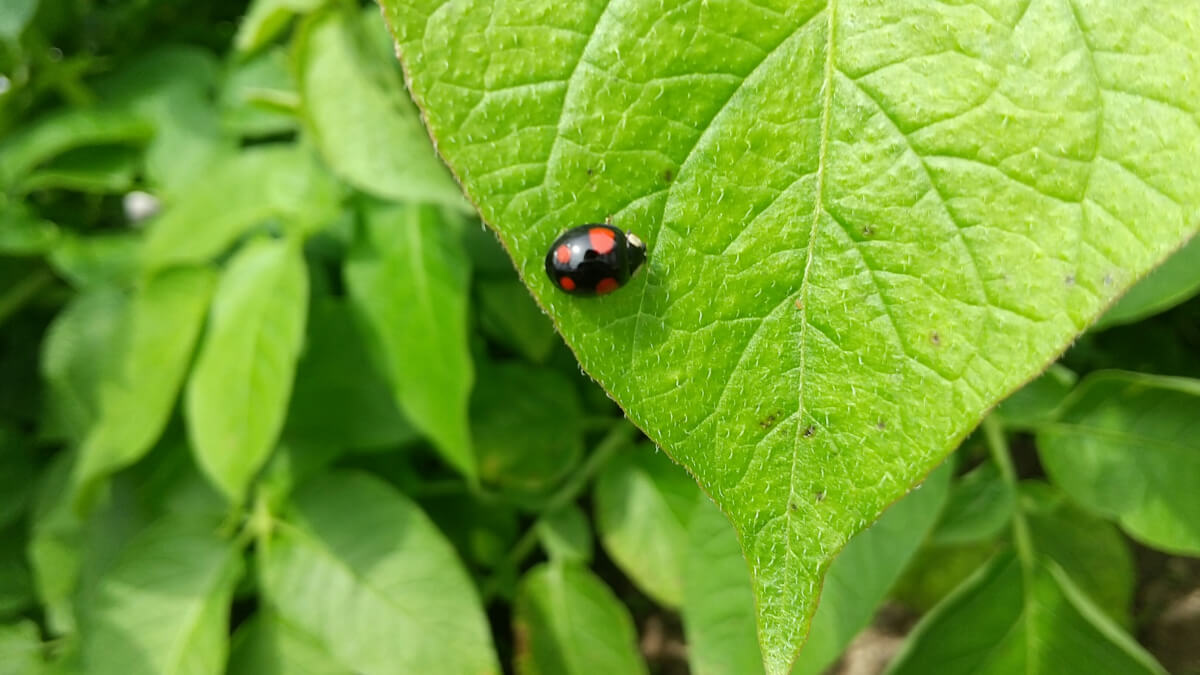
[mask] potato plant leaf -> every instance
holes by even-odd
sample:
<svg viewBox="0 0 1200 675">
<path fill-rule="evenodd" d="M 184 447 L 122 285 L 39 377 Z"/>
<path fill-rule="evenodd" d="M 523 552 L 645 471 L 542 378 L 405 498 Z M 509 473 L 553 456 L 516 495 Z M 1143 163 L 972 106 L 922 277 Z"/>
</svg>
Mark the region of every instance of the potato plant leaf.
<svg viewBox="0 0 1200 675">
<path fill-rule="evenodd" d="M 992 405 L 1041 370 L 1118 295 L 1196 232 L 1200 179 L 1194 151 L 1200 144 L 1200 4 L 1147 0 L 992 0 L 986 3 L 854 0 L 731 2 L 587 1 L 564 13 L 548 0 L 514 3 L 381 0 L 413 90 L 438 147 L 587 372 L 602 384 L 638 426 L 692 472 L 735 524 L 751 567 L 764 657 L 770 673 L 786 672 L 805 637 L 824 571 L 841 546 L 944 458 Z M 649 266 L 629 286 L 605 298 L 584 301 L 556 291 L 541 269 L 548 245 L 565 227 L 607 219 L 649 242 Z"/>
<path fill-rule="evenodd" d="M 301 250 L 295 241 L 259 240 L 241 249 L 224 272 L 214 298 L 207 335 L 188 384 L 185 404 L 189 433 L 200 468 L 233 504 L 240 504 L 249 483 L 268 458 L 282 429 L 304 334 L 308 300 L 308 278 Z"/>
</svg>

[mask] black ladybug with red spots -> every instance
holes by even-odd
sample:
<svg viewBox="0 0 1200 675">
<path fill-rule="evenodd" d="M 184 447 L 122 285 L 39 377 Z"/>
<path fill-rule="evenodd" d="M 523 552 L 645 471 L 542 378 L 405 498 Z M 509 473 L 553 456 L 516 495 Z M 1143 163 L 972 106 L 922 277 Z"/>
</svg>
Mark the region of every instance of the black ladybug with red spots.
<svg viewBox="0 0 1200 675">
<path fill-rule="evenodd" d="M 556 239 L 546 257 L 545 264 L 547 274 L 558 288 L 573 295 L 590 296 L 610 293 L 625 284 L 638 270 L 646 260 L 646 245 L 635 234 L 627 234 L 618 228 L 605 224 L 584 224 L 566 231 Z"/>
</svg>

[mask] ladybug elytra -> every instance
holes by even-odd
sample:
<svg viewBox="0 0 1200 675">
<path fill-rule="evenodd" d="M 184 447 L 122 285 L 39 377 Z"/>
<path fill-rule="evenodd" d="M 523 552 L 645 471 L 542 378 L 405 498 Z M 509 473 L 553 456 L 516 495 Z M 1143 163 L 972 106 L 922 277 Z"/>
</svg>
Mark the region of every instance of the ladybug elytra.
<svg viewBox="0 0 1200 675">
<path fill-rule="evenodd" d="M 586 296 L 607 294 L 627 283 L 646 260 L 646 244 L 633 234 L 627 234 L 618 228 L 605 224 L 584 224 L 568 230 L 555 240 L 546 256 L 545 265 L 548 276 L 557 287 L 570 294 Z"/>
</svg>

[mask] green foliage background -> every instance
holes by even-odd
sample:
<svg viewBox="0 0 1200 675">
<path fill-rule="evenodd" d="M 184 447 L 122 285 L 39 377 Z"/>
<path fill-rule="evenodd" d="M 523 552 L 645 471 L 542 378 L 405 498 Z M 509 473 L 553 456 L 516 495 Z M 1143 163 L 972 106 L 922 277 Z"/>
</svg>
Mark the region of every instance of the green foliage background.
<svg viewBox="0 0 1200 675">
<path fill-rule="evenodd" d="M 764 670 L 752 578 L 732 526 L 685 471 L 652 446 L 579 366 L 436 155 L 405 86 L 378 8 L 321 0 L 115 2 L 18 0 L 0 7 L 0 594 L 0 673 L 634 673 L 643 672 L 752 673 Z M 1193 241 L 1134 289 L 1056 365 L 994 411 L 956 454 L 846 546 L 824 577 L 822 599 L 792 673 L 824 672 L 886 600 L 924 613 L 891 666 L 893 672 L 1163 672 L 1163 666 L 1137 640 L 1157 616 L 1133 608 L 1147 579 L 1135 570 L 1134 551 L 1200 556 L 1200 246 Z M 571 336 L 590 320 L 583 305 L 553 309 Z M 790 655 L 768 645 L 767 670 L 787 670 Z M 770 620 L 802 632 L 808 618 L 792 610 Z M 907 448 L 907 468 L 918 471 L 928 448 Z M 649 639 L 665 623 L 676 648 Z M 451 154 L 470 138 L 439 138 Z"/>
</svg>

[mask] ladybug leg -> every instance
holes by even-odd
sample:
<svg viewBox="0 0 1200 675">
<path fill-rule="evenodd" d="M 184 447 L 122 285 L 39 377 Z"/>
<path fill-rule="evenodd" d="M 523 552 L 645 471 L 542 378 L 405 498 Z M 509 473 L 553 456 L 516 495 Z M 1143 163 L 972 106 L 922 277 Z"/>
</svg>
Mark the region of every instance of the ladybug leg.
<svg viewBox="0 0 1200 675">
<path fill-rule="evenodd" d="M 605 221 L 604 221 L 606 225 L 612 225 L 612 220 L 613 216 L 610 214 L 606 216 Z"/>
</svg>

